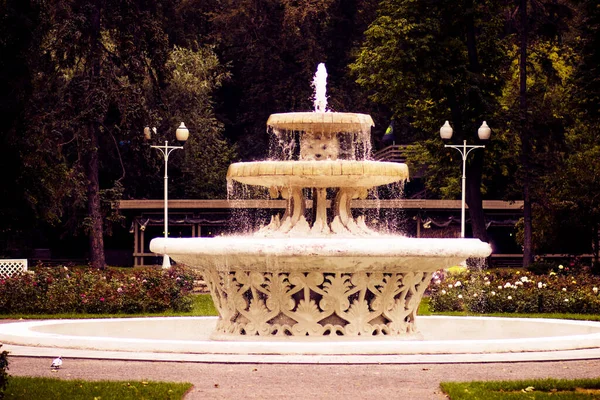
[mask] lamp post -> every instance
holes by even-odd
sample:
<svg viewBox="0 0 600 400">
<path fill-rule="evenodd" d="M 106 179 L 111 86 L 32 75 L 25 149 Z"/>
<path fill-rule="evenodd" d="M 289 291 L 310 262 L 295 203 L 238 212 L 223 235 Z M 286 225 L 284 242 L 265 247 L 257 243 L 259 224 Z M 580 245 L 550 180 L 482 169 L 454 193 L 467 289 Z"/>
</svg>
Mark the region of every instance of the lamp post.
<svg viewBox="0 0 600 400">
<path fill-rule="evenodd" d="M 468 154 L 475 149 L 486 147 L 483 145 L 467 145 L 467 141 L 463 140 L 463 145 L 445 145 L 446 148 L 453 148 L 459 151 L 462 157 L 463 164 L 462 165 L 462 184 L 461 213 L 461 238 L 465 238 L 465 203 L 466 181 L 466 162 Z M 489 140 L 492 131 L 484 120 L 478 131 L 478 136 L 480 140 Z M 440 130 L 440 135 L 443 140 L 449 140 L 452 136 L 453 130 L 448 121 L 447 120 Z"/>
<path fill-rule="evenodd" d="M 169 146 L 167 140 L 165 140 L 165 144 L 160 146 L 152 145 L 151 147 L 159 150 L 164 157 L 165 164 L 164 167 L 164 237 L 168 239 L 168 171 L 167 173 L 169 156 L 172 151 L 179 149 L 183 149 L 183 146 Z M 185 142 L 189 136 L 189 131 L 182 121 L 176 132 L 176 137 L 179 142 Z M 171 267 L 169 255 L 164 254 L 162 268 L 167 269 Z M 149 127 L 144 127 L 144 137 L 149 140 L 151 135 Z M 156 128 L 151 129 L 156 133 Z"/>
</svg>

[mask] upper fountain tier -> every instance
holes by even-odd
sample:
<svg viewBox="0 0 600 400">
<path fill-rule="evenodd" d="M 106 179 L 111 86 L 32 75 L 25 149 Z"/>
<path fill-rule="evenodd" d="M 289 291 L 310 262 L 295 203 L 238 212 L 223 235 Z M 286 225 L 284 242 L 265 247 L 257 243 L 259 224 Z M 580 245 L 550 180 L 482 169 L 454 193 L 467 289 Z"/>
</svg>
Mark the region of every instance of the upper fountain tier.
<svg viewBox="0 0 600 400">
<path fill-rule="evenodd" d="M 267 122 L 267 126 L 275 130 L 282 131 L 299 131 L 313 133 L 357 133 L 370 132 L 371 127 L 374 126 L 372 118 L 368 114 L 352 113 L 328 112 L 294 112 L 288 113 L 271 114 Z"/>
<path fill-rule="evenodd" d="M 294 112 L 288 113 L 271 114 L 266 125 L 274 131 L 282 146 L 291 150 L 288 154 L 294 152 L 296 140 L 294 135 L 283 137 L 282 132 L 299 132 L 300 149 L 296 155 L 299 160 L 293 160 L 294 156 L 290 155 L 286 159 L 274 161 L 246 162 L 231 164 L 226 178 L 246 184 L 267 187 L 338 188 L 346 187 L 361 188 L 370 188 L 406 180 L 408 176 L 408 169 L 405 164 L 386 162 L 380 162 L 364 159 L 368 155 L 366 151 L 362 150 L 363 160 L 357 160 L 356 143 L 370 143 L 370 131 L 374 122 L 368 114 L 328 112 Z"/>
</svg>

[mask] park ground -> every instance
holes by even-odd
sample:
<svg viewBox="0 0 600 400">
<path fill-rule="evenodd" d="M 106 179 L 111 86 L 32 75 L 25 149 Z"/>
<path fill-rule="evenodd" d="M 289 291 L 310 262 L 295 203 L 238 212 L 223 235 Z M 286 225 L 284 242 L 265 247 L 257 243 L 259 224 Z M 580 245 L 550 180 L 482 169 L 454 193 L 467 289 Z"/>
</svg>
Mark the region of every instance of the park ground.
<svg viewBox="0 0 600 400">
<path fill-rule="evenodd" d="M 439 383 L 445 381 L 515 380 L 534 378 L 559 378 L 570 379 L 599 377 L 600 360 L 589 360 L 550 362 L 431 364 L 350 364 L 346 365 L 300 364 L 240 364 L 169 362 L 153 362 L 83 359 L 65 359 L 63 368 L 57 372 L 50 371 L 51 359 L 42 357 L 10 357 L 10 375 L 18 376 L 51 377 L 65 379 L 105 380 L 145 380 L 183 382 L 191 382 L 194 386 L 184 400 L 249 398 L 260 399 L 272 398 L 281 399 L 341 399 L 391 398 L 417 400 L 431 400 L 448 398 L 440 391 Z"/>
</svg>

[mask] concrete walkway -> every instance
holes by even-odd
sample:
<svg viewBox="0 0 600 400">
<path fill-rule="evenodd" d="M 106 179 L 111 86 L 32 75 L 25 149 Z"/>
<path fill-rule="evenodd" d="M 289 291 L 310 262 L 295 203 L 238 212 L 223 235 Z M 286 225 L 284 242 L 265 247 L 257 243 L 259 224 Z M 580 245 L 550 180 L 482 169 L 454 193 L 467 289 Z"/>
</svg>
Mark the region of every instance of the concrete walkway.
<svg viewBox="0 0 600 400">
<path fill-rule="evenodd" d="M 241 364 L 131 361 L 84 359 L 64 359 L 63 368 L 57 372 L 50 372 L 51 357 L 31 357 L 9 356 L 11 376 L 35 376 L 68 379 L 107 380 L 145 380 L 191 382 L 194 387 L 185 400 L 206 399 L 266 398 L 287 399 L 351 399 L 386 398 L 419 400 L 446 399 L 439 387 L 439 382 L 446 381 L 498 380 L 514 380 L 532 378 L 596 378 L 600 376 L 600 359 L 591 360 L 547 362 L 477 363 L 451 364 L 400 364 L 366 365 Z"/>
<path fill-rule="evenodd" d="M 1 349 L 9 351 L 9 374 L 13 376 L 31 376 L 93 380 L 143 380 L 189 382 L 195 386 L 186 396 L 185 400 L 250 398 L 255 399 L 358 399 L 381 398 L 419 400 L 446 399 L 439 387 L 441 381 L 513 380 L 533 378 L 600 378 L 600 348 L 556 352 L 518 353 L 461 355 L 457 354 L 425 355 L 413 354 L 389 356 L 317 356 L 310 357 L 265 355 L 235 356 L 225 361 L 222 355 L 215 355 L 212 359 L 207 355 L 101 351 L 19 346 L 6 344 Z M 59 355 L 63 355 L 63 369 L 52 373 L 49 367 L 53 358 Z M 11 321 L 3 320 L 0 325 Z"/>
</svg>

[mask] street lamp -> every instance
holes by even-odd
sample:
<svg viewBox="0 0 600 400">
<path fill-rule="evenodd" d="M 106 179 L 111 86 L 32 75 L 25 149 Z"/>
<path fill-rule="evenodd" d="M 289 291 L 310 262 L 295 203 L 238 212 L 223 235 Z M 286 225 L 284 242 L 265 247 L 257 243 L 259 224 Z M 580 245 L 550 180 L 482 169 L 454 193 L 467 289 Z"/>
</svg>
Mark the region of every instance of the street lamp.
<svg viewBox="0 0 600 400">
<path fill-rule="evenodd" d="M 151 147 L 159 150 L 164 157 L 165 162 L 164 171 L 164 237 L 168 239 L 168 176 L 167 172 L 169 155 L 173 151 L 177 149 L 183 149 L 183 146 L 169 146 L 166 139 L 164 146 L 158 146 L 152 145 Z M 183 144 L 189 138 L 189 131 L 182 121 L 176 132 L 176 139 Z M 164 253 L 162 268 L 167 269 L 171 267 L 169 256 Z M 151 132 L 149 127 L 144 127 L 144 137 L 150 140 Z M 151 130 L 156 134 L 156 127 Z"/>
<path fill-rule="evenodd" d="M 461 211 L 461 238 L 465 238 L 465 202 L 466 180 L 466 162 L 468 154 L 473 150 L 479 148 L 484 148 L 484 145 L 467 145 L 464 139 L 462 145 L 445 145 L 446 148 L 453 148 L 457 150 L 461 153 L 463 163 L 462 168 L 462 188 Z M 478 136 L 480 140 L 489 140 L 492 131 L 484 120 L 478 131 Z M 440 130 L 440 135 L 443 140 L 449 140 L 452 136 L 453 130 L 448 121 L 447 120 Z"/>
</svg>

